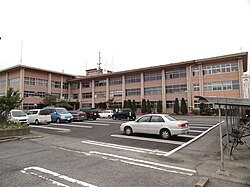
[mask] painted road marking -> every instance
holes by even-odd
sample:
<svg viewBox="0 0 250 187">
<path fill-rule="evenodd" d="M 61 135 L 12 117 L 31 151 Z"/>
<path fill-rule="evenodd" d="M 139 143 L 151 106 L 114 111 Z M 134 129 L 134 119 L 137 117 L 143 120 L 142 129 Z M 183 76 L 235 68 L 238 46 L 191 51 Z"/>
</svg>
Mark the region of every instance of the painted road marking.
<svg viewBox="0 0 250 187">
<path fill-rule="evenodd" d="M 27 167 L 20 171 L 25 174 L 29 174 L 37 176 L 40 178 L 42 178 L 52 183 L 52 184 L 56 184 L 56 185 L 65 187 L 69 187 L 69 186 L 55 180 L 56 179 L 62 179 L 68 182 L 80 185 L 86 187 L 97 187 L 97 186 L 75 179 L 69 177 L 46 169 L 40 167 L 34 166 L 32 167 Z M 43 173 L 47 176 L 47 175 L 51 175 L 51 178 L 46 177 L 38 174 L 36 173 L 38 170 L 38 173 L 42 172 Z"/>
<path fill-rule="evenodd" d="M 180 137 L 184 137 L 191 138 L 195 138 L 197 136 L 185 134 L 181 134 L 177 136 Z"/>
<path fill-rule="evenodd" d="M 146 141 L 157 142 L 171 144 L 181 145 L 185 143 L 180 141 L 167 140 L 159 139 L 149 138 L 139 137 L 131 136 L 123 135 L 119 135 L 113 134 L 115 135 L 111 135 L 112 137 L 121 138 L 131 139 L 140 140 Z"/>
<path fill-rule="evenodd" d="M 192 132 L 201 133 L 205 131 L 195 130 L 190 130 L 187 132 Z"/>
<path fill-rule="evenodd" d="M 85 144 L 89 144 L 99 146 L 112 148 L 117 149 L 129 151 L 143 153 L 153 154 L 160 155 L 164 155 L 168 153 L 168 152 L 161 151 L 157 150 L 147 149 L 134 147 L 128 146 L 123 146 L 123 145 L 107 143 L 94 141 L 88 140 L 84 140 L 86 141 L 80 141 Z"/>
<path fill-rule="evenodd" d="M 204 127 L 196 126 L 189 125 L 191 129 L 208 129 L 208 127 Z"/>
<path fill-rule="evenodd" d="M 47 126 L 41 126 L 29 125 L 30 127 L 39 128 L 48 129 L 53 130 L 57 130 L 59 132 L 64 131 L 62 132 L 67 132 L 65 131 L 69 132 L 72 130 L 70 129 L 58 128 Z"/>
<path fill-rule="evenodd" d="M 204 131 L 200 134 L 194 138 L 178 147 L 172 150 L 165 155 L 168 156 L 169 156 L 179 150 L 195 141 L 210 131 L 219 125 L 221 124 L 219 123 L 217 123 L 217 124 L 210 128 L 205 131 Z M 224 123 L 224 121 L 221 121 L 221 123 Z"/>
<path fill-rule="evenodd" d="M 215 125 L 216 124 L 211 125 L 213 124 L 200 124 L 202 123 L 197 124 L 199 123 L 195 124 L 191 123 L 188 125 L 193 126 L 205 126 L 203 127 L 207 126 L 205 127 L 211 127 Z"/>
<path fill-rule="evenodd" d="M 83 124 L 97 125 L 104 126 L 109 126 L 110 124 L 105 123 L 101 123 L 91 122 L 83 122 Z"/>
<path fill-rule="evenodd" d="M 86 128 L 92 128 L 92 126 L 86 126 L 80 125 L 66 124 L 53 124 L 53 126 L 67 126 L 65 127 L 69 126 L 67 127 L 73 127 Z"/>
<path fill-rule="evenodd" d="M 146 160 L 142 160 L 134 158 L 117 155 L 107 153 L 103 153 L 95 151 L 86 152 L 78 151 L 60 147 L 53 146 L 54 148 L 62 150 L 76 153 L 80 154 L 84 154 L 86 156 L 97 156 L 102 158 L 106 160 L 118 162 L 117 161 L 124 163 L 141 167 L 148 168 L 160 171 L 185 175 L 191 176 L 195 174 L 196 172 L 196 171 L 191 169 L 185 168 L 169 165 L 159 163 L 155 162 L 148 161 Z"/>
</svg>

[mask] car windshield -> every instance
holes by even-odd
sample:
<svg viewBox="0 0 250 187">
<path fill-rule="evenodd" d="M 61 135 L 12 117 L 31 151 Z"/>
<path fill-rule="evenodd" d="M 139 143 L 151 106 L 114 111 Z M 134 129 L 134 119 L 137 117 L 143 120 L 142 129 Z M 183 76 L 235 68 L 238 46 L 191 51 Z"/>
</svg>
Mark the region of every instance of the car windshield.
<svg viewBox="0 0 250 187">
<path fill-rule="evenodd" d="M 66 109 L 62 108 L 58 109 L 56 109 L 56 112 L 60 114 L 67 114 L 68 113 Z"/>
<path fill-rule="evenodd" d="M 178 121 L 176 119 L 168 115 L 165 115 L 166 118 L 171 121 Z"/>
<path fill-rule="evenodd" d="M 21 111 L 12 111 L 12 116 L 15 117 L 22 117 L 26 116 L 26 113 L 20 110 Z"/>
</svg>

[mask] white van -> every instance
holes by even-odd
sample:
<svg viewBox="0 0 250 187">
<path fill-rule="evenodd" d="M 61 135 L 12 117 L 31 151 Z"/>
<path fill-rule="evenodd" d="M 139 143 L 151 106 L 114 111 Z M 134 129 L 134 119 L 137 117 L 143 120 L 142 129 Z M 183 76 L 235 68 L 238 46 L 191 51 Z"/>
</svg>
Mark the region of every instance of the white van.
<svg viewBox="0 0 250 187">
<path fill-rule="evenodd" d="M 51 118 L 50 111 L 47 109 L 32 109 L 27 112 L 28 116 L 28 123 L 31 124 L 33 123 L 37 125 L 41 123 L 43 123 L 50 124 L 51 120 Z"/>
<path fill-rule="evenodd" d="M 113 112 L 113 110 L 104 110 L 100 112 L 99 113 L 100 118 L 112 118 Z"/>
<path fill-rule="evenodd" d="M 13 109 L 12 111 L 11 109 L 8 119 L 9 121 L 19 123 L 28 123 L 28 117 L 26 113 L 25 112 L 21 110 L 17 110 Z"/>
</svg>

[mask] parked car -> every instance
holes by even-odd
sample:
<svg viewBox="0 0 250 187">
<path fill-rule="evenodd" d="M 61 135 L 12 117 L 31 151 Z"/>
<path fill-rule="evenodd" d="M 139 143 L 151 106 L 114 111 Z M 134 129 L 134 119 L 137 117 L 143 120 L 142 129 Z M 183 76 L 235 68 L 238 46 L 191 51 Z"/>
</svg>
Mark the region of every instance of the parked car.
<svg viewBox="0 0 250 187">
<path fill-rule="evenodd" d="M 47 107 L 43 109 L 48 109 L 50 112 L 51 117 L 51 121 L 54 122 L 58 123 L 65 122 L 71 123 L 73 119 L 72 113 L 71 115 L 65 108 L 59 107 Z"/>
<path fill-rule="evenodd" d="M 96 120 L 99 116 L 98 110 L 96 109 L 91 108 L 87 107 L 85 108 L 80 108 L 80 111 L 82 111 L 86 113 L 87 117 L 87 119 L 89 119 Z"/>
<path fill-rule="evenodd" d="M 9 121 L 19 123 L 28 123 L 28 118 L 27 114 L 23 111 L 22 110 L 18 110 L 12 109 L 14 110 L 11 110 L 9 115 L 8 118 Z"/>
<path fill-rule="evenodd" d="M 183 134 L 187 133 L 189 129 L 189 125 L 187 121 L 179 121 L 172 117 L 166 114 L 148 114 L 140 117 L 137 120 L 121 124 L 120 129 L 123 132 L 127 135 L 131 135 L 133 133 L 141 133 L 154 134 L 158 134 L 164 139 L 169 139 L 171 136 L 176 135 Z"/>
<path fill-rule="evenodd" d="M 69 113 L 71 113 L 73 117 L 73 121 L 82 121 L 87 119 L 87 114 L 85 112 L 81 111 L 69 111 Z"/>
<path fill-rule="evenodd" d="M 104 110 L 100 112 L 99 113 L 99 117 L 102 118 L 111 118 L 114 113 L 113 114 L 113 110 Z"/>
<path fill-rule="evenodd" d="M 124 109 L 118 111 L 113 114 L 112 117 L 114 120 L 119 119 L 127 119 L 128 121 L 130 120 L 134 120 L 136 119 L 136 115 L 134 111 L 132 109 L 128 108 L 124 108 Z"/>
<path fill-rule="evenodd" d="M 41 123 L 45 123 L 50 124 L 51 120 L 51 118 L 50 111 L 47 109 L 32 109 L 27 112 L 28 116 L 28 123 L 30 124 L 35 123 L 37 125 Z"/>
</svg>

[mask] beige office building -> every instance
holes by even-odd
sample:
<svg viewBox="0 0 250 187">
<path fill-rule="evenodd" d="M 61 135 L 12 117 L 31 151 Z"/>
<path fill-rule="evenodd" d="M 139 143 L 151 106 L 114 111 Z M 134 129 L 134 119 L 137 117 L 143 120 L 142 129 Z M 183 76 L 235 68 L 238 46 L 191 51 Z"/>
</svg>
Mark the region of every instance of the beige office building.
<svg viewBox="0 0 250 187">
<path fill-rule="evenodd" d="M 26 110 L 37 107 L 42 101 L 46 93 L 54 94 L 60 100 L 66 100 L 73 105 L 79 107 L 89 106 L 94 107 L 101 103 L 105 102 L 114 97 L 114 102 L 117 108 L 122 106 L 123 101 L 129 99 L 136 102 L 137 108 L 140 108 L 142 99 L 150 100 L 153 109 L 156 105 L 157 101 L 162 101 L 163 107 L 163 112 L 172 113 L 174 101 L 177 97 L 180 101 L 183 97 L 187 102 L 189 111 L 198 107 L 199 104 L 193 96 L 212 96 L 238 98 L 244 98 L 243 81 L 242 76 L 247 70 L 248 52 L 240 53 L 214 57 L 155 66 L 148 67 L 117 72 L 102 73 L 102 70 L 94 69 L 86 71 L 86 76 L 79 76 L 62 73 L 21 65 L 14 66 L 0 71 L 0 95 L 4 95 L 8 87 L 12 87 L 16 90 L 19 90 L 23 99 L 22 108 Z"/>
</svg>

